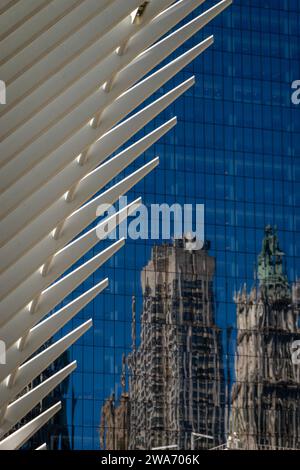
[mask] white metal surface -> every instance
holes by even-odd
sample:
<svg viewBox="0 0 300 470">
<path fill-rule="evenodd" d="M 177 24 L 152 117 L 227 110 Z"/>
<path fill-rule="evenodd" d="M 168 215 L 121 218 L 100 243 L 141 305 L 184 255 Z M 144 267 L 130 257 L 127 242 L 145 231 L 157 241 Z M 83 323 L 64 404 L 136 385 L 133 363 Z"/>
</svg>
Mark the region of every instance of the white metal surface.
<svg viewBox="0 0 300 470">
<path fill-rule="evenodd" d="M 7 84 L 7 104 L 0 108 L 0 135 L 2 139 L 0 157 L 0 339 L 6 342 L 6 363 L 0 370 L 0 449 L 18 449 L 61 408 L 61 403 L 56 404 L 22 427 L 8 435 L 12 428 L 76 367 L 74 362 L 25 393 L 24 388 L 93 325 L 90 319 L 42 351 L 41 347 L 109 284 L 107 278 L 47 317 L 58 304 L 124 245 L 123 238 L 64 276 L 65 271 L 104 238 L 104 228 L 108 226 L 108 234 L 135 211 L 141 202 L 140 198 L 103 221 L 98 226 L 79 236 L 82 231 L 105 210 L 98 210 L 100 204 L 112 204 L 158 165 L 157 157 L 91 199 L 95 195 L 176 124 L 176 116 L 109 159 L 114 152 L 195 83 L 193 76 L 128 118 L 129 114 L 213 43 L 213 37 L 208 38 L 153 73 L 148 73 L 228 6 L 232 0 L 223 0 L 170 34 L 165 35 L 205 0 L 150 0 L 138 22 L 133 14 L 142 0 L 32 0 L 20 1 L 2 0 L 0 7 L 0 41 L 4 52 L 0 61 L 0 76 Z M 46 443 L 36 450 L 47 449 Z"/>
<path fill-rule="evenodd" d="M 0 370 L 0 381 L 4 380 L 11 371 L 16 369 L 58 331 L 92 300 L 108 286 L 108 278 L 103 281 L 84 293 L 43 321 L 35 326 L 31 327 L 38 322 L 43 315 L 39 311 L 32 315 L 28 310 L 20 312 L 18 318 L 14 317 L 9 325 L 7 325 L 7 333 L 8 348 L 6 358 L 6 363 Z M 27 343 L 20 349 L 18 338 L 22 337 L 27 330 L 28 332 Z M 25 313 L 25 317 L 20 325 L 20 316 Z"/>
<path fill-rule="evenodd" d="M 61 402 L 59 402 L 53 406 L 42 413 L 33 420 L 28 423 L 1 441 L 0 442 L 0 450 L 15 450 L 19 448 L 46 423 L 61 409 Z"/>
<path fill-rule="evenodd" d="M 20 397 L 7 407 L 0 431 L 0 438 L 8 432 L 10 428 L 14 426 L 19 421 L 28 413 L 47 395 L 56 387 L 72 372 L 76 369 L 76 360 L 59 371 L 43 382 Z"/>
</svg>

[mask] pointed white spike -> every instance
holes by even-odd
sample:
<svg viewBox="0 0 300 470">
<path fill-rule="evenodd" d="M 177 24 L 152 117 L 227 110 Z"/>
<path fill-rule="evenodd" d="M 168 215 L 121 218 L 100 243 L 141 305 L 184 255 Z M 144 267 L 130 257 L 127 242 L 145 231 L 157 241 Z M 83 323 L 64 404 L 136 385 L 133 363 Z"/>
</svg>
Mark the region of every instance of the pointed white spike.
<svg viewBox="0 0 300 470">
<path fill-rule="evenodd" d="M 6 210 L 12 207 L 12 200 L 16 205 L 16 197 L 22 200 L 31 194 L 50 178 L 60 171 L 67 155 L 71 160 L 96 140 L 169 80 L 213 43 L 213 37 L 210 37 L 177 58 L 124 93 L 114 102 L 106 108 L 106 103 L 112 102 L 112 93 L 94 95 L 86 100 L 90 115 L 96 114 L 98 109 L 107 108 L 103 111 L 102 122 L 96 130 L 87 125 L 81 129 L 55 151 L 42 160 L 32 168 L 31 173 L 25 174 L 3 194 Z M 6 188 L 9 182 L 15 181 L 32 159 L 36 159 L 40 154 L 38 150 L 43 136 L 26 149 L 2 169 L 2 189 Z M 113 89 L 117 97 L 124 88 L 124 83 L 128 83 L 128 70 L 126 69 L 118 76 L 118 80 Z M 143 68 L 140 61 L 130 70 L 131 82 L 136 82 L 138 74 L 143 76 Z M 56 130 L 58 133 L 65 132 L 63 120 L 60 121 L 59 130 L 54 125 L 46 134 L 48 140 L 57 137 Z M 76 118 L 77 113 L 72 113 L 65 118 Z M 2 221 L 3 229 L 10 223 Z M 22 221 L 25 217 L 26 209 L 23 213 Z M 152 67 L 148 61 L 147 69 Z M 26 206 L 26 201 L 24 201 L 23 210 Z M 144 60 L 148 60 L 147 54 Z"/>
<path fill-rule="evenodd" d="M 47 450 L 47 444 L 45 443 L 35 449 L 36 450 Z"/>
<path fill-rule="evenodd" d="M 38 311 L 33 315 L 26 309 L 22 310 L 12 318 L 10 322 L 6 324 L 3 330 L 7 343 L 6 363 L 0 369 L 0 381 L 4 380 L 8 375 L 25 361 L 61 328 L 69 321 L 91 301 L 108 286 L 108 279 L 106 279 L 93 287 L 46 319 L 32 328 L 29 333 L 27 342 L 25 344 L 24 348 L 20 349 L 18 339 L 31 327 L 36 324 L 43 315 Z M 20 324 L 20 318 L 24 322 L 24 326 Z"/>
<path fill-rule="evenodd" d="M 132 136 L 168 106 L 172 103 L 194 84 L 194 79 L 193 77 L 179 84 L 179 85 L 109 131 L 90 147 L 87 153 L 86 163 L 81 165 L 75 160 L 68 164 L 56 177 L 51 179 L 46 183 L 27 200 L 27 211 L 29 218 L 34 218 L 34 214 L 41 212 L 62 195 L 89 172 L 102 162 Z M 16 260 L 23 251 L 23 246 L 27 246 L 27 239 L 26 232 L 23 231 L 22 247 L 14 245 L 14 237 L 2 250 L 0 265 L 0 272 L 6 269 L 8 265 L 6 260 L 10 259 L 11 264 L 15 260 L 6 253 L 13 253 Z M 8 210 L 10 206 L 12 207 L 18 202 L 18 196 L 9 191 L 2 195 L 2 207 L 0 207 L 0 214 L 4 215 Z M 17 224 L 14 227 L 14 234 L 18 233 Z M 31 240 L 32 235 L 31 230 L 29 235 Z"/>
<path fill-rule="evenodd" d="M 58 250 L 71 240 L 95 219 L 97 208 L 101 205 L 111 205 L 121 196 L 127 192 L 158 165 L 159 159 L 157 157 L 116 184 L 75 212 L 65 220 L 63 233 L 58 238 L 53 236 L 53 234 L 47 234 L 46 237 L 48 240 L 48 249 L 43 251 L 40 256 L 32 256 L 32 250 L 35 250 L 36 246 L 31 250 L 31 254 L 28 252 L 24 259 L 22 258 L 9 269 L 4 272 L 1 277 L 0 295 L 4 295 L 6 291 L 9 294 L 9 284 L 11 290 L 15 287 L 30 273 L 36 268 L 47 262 L 47 258 L 53 255 Z M 0 307 L 1 317 L 0 324 L 7 318 L 8 312 L 2 314 L 2 306 L 0 301 Z M 13 280 L 11 278 L 11 270 L 17 273 Z M 19 263 L 23 264 L 24 269 L 23 273 L 19 271 L 20 267 Z M 29 258 L 29 264 L 26 262 Z"/>
<path fill-rule="evenodd" d="M 6 204 L 3 215 L 36 190 L 51 177 L 52 177 L 81 152 L 94 142 L 102 135 L 177 73 L 199 54 L 212 44 L 213 39 L 209 38 L 141 82 L 124 93 L 125 90 L 135 83 L 172 51 L 180 42 L 169 38 L 163 39 L 165 48 L 157 44 L 121 72 L 112 90 L 108 93 L 100 91 L 86 98 L 82 104 L 51 127 L 46 134 L 42 134 L 14 158 L 11 154 L 10 161 L 2 168 L 1 175 L 0 191 L 4 191 L 9 188 L 4 196 Z M 13 134 L 2 142 L 3 155 L 11 151 L 16 142 L 18 143 L 17 132 Z M 92 129 L 86 124 L 90 117 L 97 114 L 100 110 L 104 110 L 100 126 L 96 129 Z M 116 113 L 115 106 L 121 107 L 120 111 Z M 28 138 L 28 132 L 24 127 L 25 137 Z M 136 95 L 143 88 L 143 95 Z M 185 60 L 190 55 L 190 60 Z M 198 51 L 196 55 L 192 54 Z M 155 86 L 156 82 L 160 83 Z M 30 168 L 31 172 L 27 173 Z"/>
<path fill-rule="evenodd" d="M 136 201 L 77 238 L 78 234 L 111 204 L 145 176 L 159 161 L 155 159 L 87 203 L 90 198 L 175 124 L 175 118 L 102 164 L 121 145 L 193 83 L 194 78 L 124 121 L 131 112 L 213 42 L 212 36 L 137 84 L 146 75 L 161 61 L 229 5 L 232 0 L 224 0 L 167 36 L 164 35 L 204 0 L 151 0 L 138 20 L 129 9 L 138 6 L 141 0 L 69 0 L 66 5 L 56 0 L 32 0 L 20 1 L 2 0 L 0 24 L 6 21 L 0 35 L 7 47 L 1 60 L 1 80 L 6 79 L 8 104 L 0 109 L 1 166 L 0 191 L 3 190 L 0 207 L 2 247 L 0 258 L 0 326 L 0 334 L 9 346 L 6 352 L 7 363 L 0 371 L 0 416 L 3 436 L 70 371 L 72 365 L 13 401 L 28 384 L 90 327 L 90 320 L 38 354 L 33 354 L 57 331 L 105 287 L 107 279 L 74 300 L 43 321 L 44 316 L 100 265 L 100 260 L 108 259 L 121 241 L 112 246 L 69 274 L 62 277 L 66 270 L 135 211 L 140 201 Z M 19 448 L 61 405 L 57 405 L 0 442 L 0 449 Z"/>
<path fill-rule="evenodd" d="M 61 402 L 59 402 L 53 406 L 19 429 L 10 435 L 0 442 L 0 450 L 15 450 L 19 448 L 28 440 L 48 421 L 61 409 Z"/>
<path fill-rule="evenodd" d="M 2 381 L 0 385 L 0 408 L 7 404 L 19 393 L 35 378 L 53 362 L 92 326 L 92 320 L 88 320 L 77 328 L 35 356 L 20 367 L 19 368 L 17 374 L 16 379 L 11 387 L 7 387 L 7 380 Z"/>
<path fill-rule="evenodd" d="M 18 259 L 44 236 L 54 229 L 58 224 L 69 216 L 96 193 L 105 186 L 118 174 L 128 166 L 152 145 L 170 130 L 176 123 L 176 117 L 148 134 L 124 150 L 112 159 L 99 167 L 79 182 L 74 197 L 66 203 L 66 196 L 61 195 L 60 199 L 47 208 L 47 195 L 50 199 L 50 194 L 45 191 L 46 198 L 36 197 L 31 197 L 30 209 L 32 214 L 40 214 L 35 220 L 18 233 L 16 225 L 13 226 L 12 231 L 13 236 L 3 249 L 0 258 L 0 264 L 6 257 L 6 253 L 14 252 L 14 259 L 10 258 L 11 262 Z M 65 181 L 60 177 L 62 189 Z M 41 212 L 41 202 L 43 205 L 43 212 Z M 58 185 L 54 185 L 57 192 Z M 3 263 L 2 268 L 6 268 Z"/>
<path fill-rule="evenodd" d="M 47 259 L 70 241 L 96 218 L 96 212 L 98 207 L 105 204 L 111 205 L 121 196 L 127 192 L 158 165 L 159 159 L 155 158 L 150 162 L 146 164 L 117 183 L 73 213 L 73 214 L 65 220 L 63 233 L 58 238 L 54 238 L 51 233 L 46 235 L 40 242 L 47 240 L 43 245 L 43 251 L 37 251 L 38 242 L 24 257 L 20 259 L 0 276 L 0 295 L 4 295 L 6 291 L 8 294 L 10 289 L 17 288 L 18 285 L 25 277 L 47 261 Z M 11 314 L 11 310 L 4 311 L 2 307 L 2 302 L 0 302 L 0 326 Z"/>
<path fill-rule="evenodd" d="M 120 34 L 117 29 L 113 38 L 111 33 L 103 37 L 89 49 L 89 53 L 85 52 L 44 83 L 42 87 L 37 87 L 22 101 L 0 119 L 0 136 L 3 140 L 2 151 L 10 159 L 45 130 L 55 123 L 55 124 L 88 96 L 92 94 L 113 75 L 120 71 L 134 60 L 146 49 L 181 20 L 204 0 L 189 0 L 177 3 L 157 17 L 148 25 L 141 25 L 141 30 L 130 40 L 125 54 L 121 56 L 112 53 L 120 43 Z M 189 24 L 184 26 L 174 33 L 169 38 L 165 38 L 148 51 L 149 55 L 155 56 L 154 49 L 158 51 L 156 62 L 157 64 L 178 47 L 193 34 L 202 27 L 200 22 L 197 28 L 189 28 Z M 136 82 L 155 66 L 142 67 L 141 72 L 136 74 L 135 82 L 131 81 L 131 85 Z M 90 118 L 79 109 L 75 113 L 82 114 L 82 125 Z M 97 65 L 94 57 L 102 57 L 101 61 Z M 65 121 L 65 136 L 70 135 Z M 191 30 L 190 35 L 183 30 Z M 22 81 L 22 88 L 24 88 L 24 80 L 22 76 Z M 140 60 L 145 61 L 144 53 Z M 102 89 L 99 93 L 107 95 Z M 113 91 L 109 96 L 115 96 Z M 54 150 L 54 140 L 51 144 Z M 7 93 L 11 93 L 10 86 Z M 53 100 L 49 103 L 52 96 Z M 75 80 L 78 75 L 79 79 Z"/>
<path fill-rule="evenodd" d="M 93 194 L 97 192 L 96 185 L 101 176 L 102 180 L 101 184 L 103 188 L 108 182 L 114 178 L 126 168 L 155 143 L 175 126 L 177 122 L 177 118 L 173 118 L 140 139 L 129 147 L 125 149 L 105 163 L 101 165 L 88 174 L 79 182 L 78 189 L 79 194 L 87 192 L 88 188 L 93 188 Z"/>
<path fill-rule="evenodd" d="M 6 347 L 9 348 L 14 341 L 20 337 L 40 320 L 89 276 L 112 256 L 124 245 L 124 240 L 121 239 L 67 275 L 52 285 L 40 294 L 36 308 L 33 313 L 26 305 L 17 315 L 11 317 L 9 321 L 4 324 L 0 330 L 1 337 L 6 337 Z M 8 349 L 6 364 L 1 367 L 0 376 L 7 371 L 9 364 L 9 351 Z M 103 288 L 107 287 L 104 281 Z M 85 301 L 82 297 L 81 302 Z M 76 307 L 74 305 L 72 309 Z"/>
<path fill-rule="evenodd" d="M 74 361 L 37 386 L 33 388 L 13 402 L 7 407 L 3 421 L 1 422 L 0 433 L 0 438 L 8 432 L 12 428 L 28 413 L 47 395 L 65 379 L 72 372 L 76 369 L 76 361 Z"/>
<path fill-rule="evenodd" d="M 87 169 L 92 170 L 125 142 L 159 114 L 190 88 L 195 82 L 194 77 L 192 77 L 181 83 L 159 98 L 130 117 L 120 123 L 106 133 L 87 150 L 87 163 L 83 169 Z M 74 184 L 74 179 L 71 184 Z"/>
<path fill-rule="evenodd" d="M 97 227 L 101 229 L 108 223 L 105 220 L 96 227 L 83 235 L 56 253 L 56 243 L 52 238 L 52 247 L 55 254 L 50 272 L 45 276 L 41 276 L 40 268 L 36 270 L 23 281 L 18 288 L 18 295 L 15 294 L 16 290 L 7 296 L 1 302 L 1 310 L 0 321 L 4 324 L 16 313 L 30 303 L 31 300 L 51 284 L 83 255 L 99 242 L 100 239 L 97 234 Z M 117 225 L 126 219 L 129 215 L 133 213 L 141 202 L 141 198 L 139 198 L 107 219 L 109 222 L 109 232 L 114 230 Z M 36 251 L 35 256 L 43 257 L 47 249 L 50 254 L 49 247 L 49 239 L 45 238 L 35 247 Z"/>
<path fill-rule="evenodd" d="M 63 232 L 58 238 L 54 238 L 52 234 L 48 234 L 41 241 L 47 239 L 48 243 L 44 244 L 43 251 L 38 254 L 36 249 L 38 243 L 28 253 L 25 260 L 22 258 L 1 276 L 0 294 L 8 293 L 9 289 L 17 288 L 18 284 L 30 273 L 35 269 L 47 262 L 47 259 L 70 241 L 93 221 L 96 217 L 98 207 L 102 205 L 112 205 L 118 198 L 126 193 L 158 165 L 159 159 L 154 159 L 114 185 L 76 211 L 69 217 L 65 220 Z M 11 310 L 4 310 L 2 307 L 2 302 L 0 302 L 0 326 L 11 314 Z M 11 271 L 15 272 L 15 276 L 11 278 Z M 21 273 L 21 264 L 24 269 Z M 32 255 L 34 251 L 37 255 Z M 102 215 L 98 212 L 98 216 Z"/>
<path fill-rule="evenodd" d="M 5 113 L 19 102 L 27 97 L 34 89 L 39 87 L 54 74 L 60 77 L 60 69 L 66 69 L 66 83 L 70 81 L 68 61 L 73 64 L 73 79 L 79 77 L 95 65 L 97 56 L 99 61 L 104 59 L 106 55 L 112 52 L 120 42 L 126 41 L 155 16 L 175 0 L 151 0 L 144 19 L 143 25 L 132 24 L 130 17 L 130 11 L 138 4 L 140 0 L 127 0 L 120 3 L 119 0 L 85 0 L 83 8 L 79 7 L 55 25 L 18 54 L 2 67 L 2 76 L 5 81 L 15 79 L 8 88 L 10 99 L 10 106 L 6 109 Z M 99 13 L 99 1 L 106 3 L 107 7 L 104 11 Z M 50 99 L 52 86 L 43 91 L 47 94 L 47 100 Z M 59 93 L 59 89 L 54 87 L 54 96 Z M 94 63 L 90 59 L 94 53 Z M 104 41 L 103 48 L 101 42 L 101 37 Z M 32 65 L 28 71 L 28 63 Z M 84 24 L 79 30 L 77 27 Z M 65 31 L 69 31 L 68 36 Z"/>
<path fill-rule="evenodd" d="M 199 18 L 201 17 L 203 22 L 204 27 L 207 24 L 221 13 L 233 3 L 233 0 L 222 0 L 222 1 L 211 7 L 211 8 L 200 15 Z"/>
</svg>

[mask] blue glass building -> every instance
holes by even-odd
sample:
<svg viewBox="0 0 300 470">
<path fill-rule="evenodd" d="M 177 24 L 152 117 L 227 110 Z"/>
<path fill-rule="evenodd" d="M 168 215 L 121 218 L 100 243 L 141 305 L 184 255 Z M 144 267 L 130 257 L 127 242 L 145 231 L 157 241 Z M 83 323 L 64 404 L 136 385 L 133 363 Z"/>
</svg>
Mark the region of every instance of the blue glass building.
<svg viewBox="0 0 300 470">
<path fill-rule="evenodd" d="M 160 155 L 160 166 L 127 195 L 130 202 L 140 193 L 146 206 L 155 203 L 205 204 L 205 239 L 211 242 L 210 254 L 216 258 L 214 293 L 217 325 L 222 329 L 225 375 L 230 384 L 234 381 L 236 306 L 233 299 L 234 293 L 246 283 L 249 288 L 253 287 L 257 256 L 260 250 L 266 224 L 277 225 L 281 247 L 286 254 L 286 270 L 291 284 L 300 276 L 300 188 L 300 105 L 292 103 L 292 83 L 300 78 L 300 0 L 235 0 L 234 4 L 185 45 L 184 50 L 214 33 L 216 43 L 164 88 L 161 92 L 195 74 L 197 84 L 155 120 L 147 130 L 156 127 L 174 115 L 178 115 L 178 126 L 136 162 L 136 168 L 143 158 L 146 163 L 155 155 Z M 71 438 L 75 449 L 99 449 L 99 433 L 100 415 L 104 400 L 114 391 L 117 397 L 120 393 L 120 378 L 123 353 L 129 354 L 131 346 L 131 296 L 137 297 L 137 321 L 142 307 L 140 273 L 150 258 L 152 245 L 161 241 L 128 239 L 124 249 L 73 293 L 74 297 L 105 277 L 110 278 L 110 287 L 83 310 L 72 322 L 72 327 L 93 316 L 94 327 L 71 349 L 71 356 L 78 361 L 78 368 L 71 378 L 67 400 L 67 414 Z M 194 16 L 216 3 L 208 0 L 195 12 Z M 104 247 L 102 242 L 86 259 Z M 69 324 L 61 334 L 71 329 Z"/>
</svg>

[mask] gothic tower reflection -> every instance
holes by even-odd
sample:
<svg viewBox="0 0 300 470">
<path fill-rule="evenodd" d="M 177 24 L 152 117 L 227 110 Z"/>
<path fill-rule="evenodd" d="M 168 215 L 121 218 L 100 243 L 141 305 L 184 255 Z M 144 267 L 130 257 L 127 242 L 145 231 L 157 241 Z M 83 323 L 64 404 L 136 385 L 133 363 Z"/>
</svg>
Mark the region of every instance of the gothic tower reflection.
<svg viewBox="0 0 300 470">
<path fill-rule="evenodd" d="M 300 448 L 300 367 L 292 363 L 291 350 L 293 341 L 300 339 L 299 320 L 299 304 L 296 300 L 299 289 L 296 284 L 291 288 L 284 270 L 283 253 L 279 247 L 276 227 L 266 226 L 261 254 L 258 258 L 258 287 L 252 289 L 248 296 L 245 288 L 235 296 L 238 334 L 235 365 L 236 381 L 232 391 L 232 404 L 231 421 L 232 431 L 237 433 L 241 448 L 255 449 Z"/>
</svg>

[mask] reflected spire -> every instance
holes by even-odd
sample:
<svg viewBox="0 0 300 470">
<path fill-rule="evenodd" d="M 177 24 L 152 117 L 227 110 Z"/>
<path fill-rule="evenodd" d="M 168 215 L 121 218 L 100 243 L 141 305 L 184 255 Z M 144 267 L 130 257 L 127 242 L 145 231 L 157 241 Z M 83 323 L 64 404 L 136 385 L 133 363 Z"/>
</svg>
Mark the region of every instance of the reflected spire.
<svg viewBox="0 0 300 470">
<path fill-rule="evenodd" d="M 134 294 L 132 297 L 132 350 L 135 350 L 136 348 L 136 298 Z"/>
<path fill-rule="evenodd" d="M 265 228 L 265 235 L 262 244 L 262 250 L 258 257 L 258 277 L 260 286 L 265 294 L 271 295 L 276 289 L 276 296 L 285 297 L 290 294 L 290 290 L 286 273 L 286 270 L 283 265 L 283 258 L 286 254 L 280 249 L 276 225 L 273 229 L 269 224 Z"/>
</svg>

